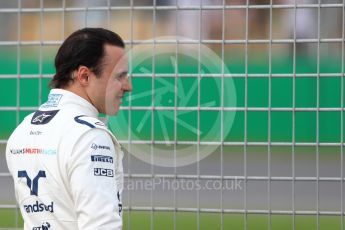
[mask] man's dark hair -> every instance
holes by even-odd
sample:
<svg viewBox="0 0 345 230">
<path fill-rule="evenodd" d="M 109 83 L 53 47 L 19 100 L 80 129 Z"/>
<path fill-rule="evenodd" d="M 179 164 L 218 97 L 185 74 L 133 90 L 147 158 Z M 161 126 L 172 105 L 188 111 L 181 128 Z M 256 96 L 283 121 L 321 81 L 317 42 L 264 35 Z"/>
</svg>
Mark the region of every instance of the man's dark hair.
<svg viewBox="0 0 345 230">
<path fill-rule="evenodd" d="M 105 54 L 105 44 L 117 46 L 122 48 L 126 47 L 121 37 L 117 34 L 111 31 L 101 28 L 84 28 L 73 33 L 65 40 L 59 49 L 55 58 L 55 65 L 56 73 L 50 83 L 51 88 L 62 88 L 68 85 L 68 84 L 72 79 L 72 72 L 78 69 L 82 65 L 92 69 L 96 76 L 100 76 L 102 72 L 101 68 L 102 64 L 102 60 Z"/>
</svg>

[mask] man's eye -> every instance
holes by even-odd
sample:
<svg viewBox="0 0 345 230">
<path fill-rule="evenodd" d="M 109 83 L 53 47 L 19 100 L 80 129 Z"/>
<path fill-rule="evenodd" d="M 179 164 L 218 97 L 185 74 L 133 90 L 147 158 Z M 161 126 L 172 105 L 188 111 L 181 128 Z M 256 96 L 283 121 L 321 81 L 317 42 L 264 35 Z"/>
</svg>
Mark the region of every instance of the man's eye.
<svg viewBox="0 0 345 230">
<path fill-rule="evenodd" d="M 115 75 L 115 78 L 119 80 L 125 79 L 127 76 L 127 74 L 122 73 L 124 74 L 119 74 Z"/>
</svg>

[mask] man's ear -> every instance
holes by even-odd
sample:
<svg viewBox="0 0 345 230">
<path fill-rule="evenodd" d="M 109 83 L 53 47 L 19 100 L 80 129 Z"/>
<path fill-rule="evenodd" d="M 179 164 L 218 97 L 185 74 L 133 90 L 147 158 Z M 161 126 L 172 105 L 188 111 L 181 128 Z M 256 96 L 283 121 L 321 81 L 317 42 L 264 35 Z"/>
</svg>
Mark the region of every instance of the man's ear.
<svg viewBox="0 0 345 230">
<path fill-rule="evenodd" d="M 89 83 L 89 78 L 91 74 L 91 72 L 89 68 L 85 66 L 79 66 L 79 68 L 74 72 L 75 76 L 74 76 L 77 81 L 83 86 L 87 86 Z"/>
</svg>

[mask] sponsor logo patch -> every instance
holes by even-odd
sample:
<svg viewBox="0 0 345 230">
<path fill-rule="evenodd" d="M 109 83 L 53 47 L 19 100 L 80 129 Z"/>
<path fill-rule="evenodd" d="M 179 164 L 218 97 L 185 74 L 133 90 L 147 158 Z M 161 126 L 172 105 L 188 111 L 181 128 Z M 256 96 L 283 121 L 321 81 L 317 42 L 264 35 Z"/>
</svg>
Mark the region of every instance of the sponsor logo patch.
<svg viewBox="0 0 345 230">
<path fill-rule="evenodd" d="M 99 122 L 95 122 L 95 125 L 101 126 L 105 126 L 106 125 L 102 122 L 98 121 Z"/>
<path fill-rule="evenodd" d="M 100 176 L 113 177 L 114 175 L 114 173 L 112 169 L 96 168 L 94 168 L 94 175 L 96 176 Z"/>
<path fill-rule="evenodd" d="M 30 190 L 30 195 L 33 195 L 38 196 L 38 187 L 39 179 L 42 178 L 46 178 L 46 175 L 44 170 L 40 170 L 37 175 L 36 175 L 34 179 L 31 179 L 28 174 L 26 170 L 21 170 L 19 171 L 18 172 L 18 178 L 24 178 L 26 179 L 26 183 Z"/>
<path fill-rule="evenodd" d="M 28 213 L 48 212 L 54 213 L 54 204 L 53 200 L 50 204 L 39 203 L 41 202 L 37 201 L 33 204 L 25 205 L 23 206 L 25 211 Z"/>
<path fill-rule="evenodd" d="M 10 153 L 13 154 L 24 154 L 41 155 L 54 155 L 58 152 L 57 151 L 56 149 L 50 149 L 32 148 L 24 148 L 20 149 L 10 149 Z"/>
<path fill-rule="evenodd" d="M 44 111 L 37 110 L 33 116 L 31 122 L 31 124 L 37 125 L 41 125 L 49 123 L 54 117 L 58 112 L 60 110 Z"/>
<path fill-rule="evenodd" d="M 91 148 L 95 150 L 99 149 L 110 150 L 110 147 L 108 146 L 98 145 L 94 143 L 92 143 Z"/>
<path fill-rule="evenodd" d="M 120 196 L 120 192 L 118 190 L 117 195 L 118 200 L 119 204 L 118 202 L 119 211 L 120 217 L 122 213 L 122 204 Z"/>
<path fill-rule="evenodd" d="M 61 94 L 49 94 L 48 97 L 48 101 L 40 107 L 43 107 L 41 108 L 57 107 L 63 95 Z"/>
<path fill-rule="evenodd" d="M 91 161 L 96 162 L 102 162 L 113 163 L 113 157 L 109 156 L 99 155 L 91 155 Z"/>
<path fill-rule="evenodd" d="M 48 230 L 51 226 L 49 222 L 43 222 L 41 226 L 37 227 L 33 227 L 32 230 Z"/>
<path fill-rule="evenodd" d="M 28 134 L 33 135 L 37 135 L 37 136 L 42 134 L 42 132 L 40 131 L 30 131 L 30 133 Z"/>
</svg>

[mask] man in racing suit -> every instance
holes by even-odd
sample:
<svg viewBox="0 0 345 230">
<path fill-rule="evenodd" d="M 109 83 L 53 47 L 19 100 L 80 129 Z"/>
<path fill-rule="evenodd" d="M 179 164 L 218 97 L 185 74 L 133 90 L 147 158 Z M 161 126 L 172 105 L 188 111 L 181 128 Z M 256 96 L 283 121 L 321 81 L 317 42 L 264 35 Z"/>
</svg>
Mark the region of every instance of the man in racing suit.
<svg viewBox="0 0 345 230">
<path fill-rule="evenodd" d="M 122 210 L 121 195 L 123 184 L 122 152 L 119 144 L 114 136 L 98 118 L 99 113 L 114 115 L 118 112 L 124 94 L 133 88 L 127 76 L 127 62 L 124 52 L 124 43 L 118 35 L 110 31 L 99 28 L 86 28 L 75 32 L 68 37 L 59 49 L 55 60 L 56 74 L 51 83 L 52 89 L 48 97 L 48 101 L 40 106 L 38 110 L 26 117 L 9 138 L 6 150 L 6 156 L 8 167 L 14 181 L 15 195 L 24 219 L 24 229 L 31 230 L 48 230 L 59 229 L 73 230 L 122 229 L 121 211 Z"/>
</svg>

